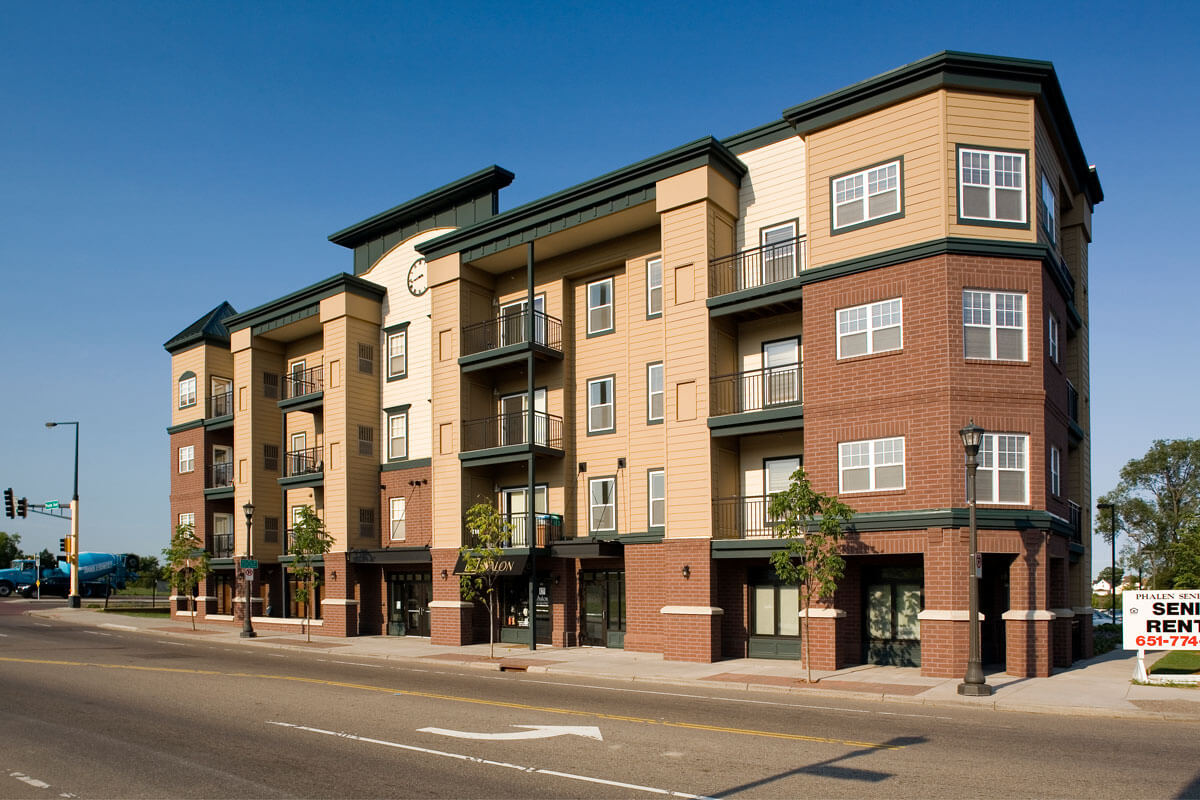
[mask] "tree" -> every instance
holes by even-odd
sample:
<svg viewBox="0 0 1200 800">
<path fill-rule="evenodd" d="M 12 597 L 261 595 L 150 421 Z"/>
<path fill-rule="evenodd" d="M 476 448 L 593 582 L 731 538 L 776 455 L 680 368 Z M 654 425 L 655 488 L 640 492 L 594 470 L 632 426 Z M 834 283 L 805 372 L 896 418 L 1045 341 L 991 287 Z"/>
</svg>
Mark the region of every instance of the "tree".
<svg viewBox="0 0 1200 800">
<path fill-rule="evenodd" d="M 305 610 L 306 639 L 311 642 L 311 601 L 315 599 L 315 592 L 318 581 L 314 564 L 317 556 L 323 556 L 332 549 L 333 539 L 326 531 L 323 521 L 319 518 L 311 506 L 302 506 L 292 530 L 292 539 L 289 545 L 289 554 L 293 555 L 292 573 L 299 582 L 294 598 L 302 604 Z"/>
<path fill-rule="evenodd" d="M 153 589 L 162 572 L 162 568 L 156 556 L 138 556 L 137 579 L 134 583 L 135 586 L 148 590 Z"/>
<path fill-rule="evenodd" d="M 503 558 L 503 544 L 511 538 L 511 526 L 500 514 L 497 508 L 488 503 L 477 503 L 468 509 L 466 514 L 467 528 L 471 535 L 470 543 L 460 548 L 464 566 L 460 579 L 460 594 L 466 601 L 481 601 L 487 610 L 489 629 L 489 655 L 494 659 L 494 632 L 496 613 L 496 584 L 498 580 L 500 563 Z"/>
<path fill-rule="evenodd" d="M 182 524 L 177 526 L 171 538 L 169 547 L 161 551 L 167 562 L 170 583 L 174 591 L 183 593 L 191 599 L 192 627 L 196 629 L 196 608 L 194 592 L 200 581 L 204 579 L 210 572 L 209 554 L 203 549 L 203 543 L 195 533 L 192 524 Z"/>
<path fill-rule="evenodd" d="M 1102 569 L 1098 576 L 1098 580 L 1102 580 L 1108 583 L 1110 587 L 1120 586 L 1124 576 L 1123 568 L 1119 566 L 1114 569 L 1111 565 Z"/>
<path fill-rule="evenodd" d="M 1151 588 L 1171 588 L 1175 582 L 1179 557 L 1188 555 L 1187 545 L 1180 547 L 1183 534 L 1200 519 L 1200 440 L 1193 439 L 1155 440 L 1143 457 L 1129 461 L 1120 471 L 1120 480 L 1116 488 L 1100 498 L 1100 502 L 1114 503 L 1119 526 L 1142 553 L 1150 572 Z M 1111 542 L 1113 533 L 1107 519 L 1098 518 L 1097 525 L 1106 542 Z"/>
<path fill-rule="evenodd" d="M 11 567 L 13 559 L 20 557 L 21 551 L 19 546 L 20 538 L 20 534 L 10 534 L 0 530 L 0 569 L 7 569 Z"/>
<path fill-rule="evenodd" d="M 854 514 L 853 510 L 836 498 L 813 491 L 804 471 L 801 467 L 793 473 L 788 488 L 771 496 L 768 511 L 776 536 L 785 540 L 782 549 L 772 554 L 770 561 L 781 582 L 797 585 L 801 594 L 802 622 L 802 656 L 808 672 L 808 682 L 812 683 L 808 610 L 812 601 L 831 597 L 836 590 L 837 582 L 843 575 L 845 563 L 837 550 L 842 530 Z"/>
<path fill-rule="evenodd" d="M 1181 589 L 1200 589 L 1200 523 L 1193 523 L 1188 529 L 1181 533 L 1180 540 L 1176 546 L 1174 588 Z"/>
<path fill-rule="evenodd" d="M 58 557 L 47 549 L 45 547 L 37 556 L 39 562 L 40 568 L 43 572 L 57 568 L 58 564 Z"/>
</svg>

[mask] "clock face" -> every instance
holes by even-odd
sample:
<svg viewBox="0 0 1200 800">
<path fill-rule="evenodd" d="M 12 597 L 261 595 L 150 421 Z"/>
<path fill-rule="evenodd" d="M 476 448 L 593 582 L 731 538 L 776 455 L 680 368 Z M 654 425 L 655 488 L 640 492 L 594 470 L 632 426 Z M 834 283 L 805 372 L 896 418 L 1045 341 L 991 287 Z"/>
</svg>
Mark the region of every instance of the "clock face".
<svg viewBox="0 0 1200 800">
<path fill-rule="evenodd" d="M 408 289 L 413 296 L 422 296 L 427 290 L 426 261 L 423 257 L 416 260 L 411 266 L 408 272 L 407 281 Z"/>
</svg>

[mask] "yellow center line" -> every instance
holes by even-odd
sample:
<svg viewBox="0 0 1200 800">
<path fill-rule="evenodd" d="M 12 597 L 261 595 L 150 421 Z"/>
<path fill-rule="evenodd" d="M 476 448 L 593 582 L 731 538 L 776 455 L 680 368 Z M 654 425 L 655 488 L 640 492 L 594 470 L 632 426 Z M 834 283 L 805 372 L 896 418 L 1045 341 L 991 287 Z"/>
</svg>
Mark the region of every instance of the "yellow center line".
<svg viewBox="0 0 1200 800">
<path fill-rule="evenodd" d="M 4 657 L 0 656 L 0 662 L 79 667 L 207 676 L 285 681 L 445 701 L 585 717 L 642 724 L 751 736 L 889 750 L 902 749 L 905 745 L 897 745 L 749 729 L 744 729 L 612 714 L 451 695 L 290 675 L 286 675 L 179 668 L 108 664 L 103 663 Z"/>
</svg>

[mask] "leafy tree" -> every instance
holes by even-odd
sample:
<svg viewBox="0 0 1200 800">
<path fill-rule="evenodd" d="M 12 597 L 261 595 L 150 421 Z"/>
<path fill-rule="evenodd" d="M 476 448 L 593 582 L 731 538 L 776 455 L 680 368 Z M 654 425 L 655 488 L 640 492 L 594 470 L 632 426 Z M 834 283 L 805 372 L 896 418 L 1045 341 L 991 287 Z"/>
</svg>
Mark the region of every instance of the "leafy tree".
<svg viewBox="0 0 1200 800">
<path fill-rule="evenodd" d="M 137 579 L 133 585 L 143 589 L 153 589 L 156 583 L 160 578 L 162 573 L 162 568 L 157 557 L 153 556 L 138 556 Z"/>
<path fill-rule="evenodd" d="M 1194 523 L 1185 531 L 1181 535 L 1176 547 L 1175 557 L 1176 569 L 1174 580 L 1174 588 L 1181 589 L 1200 589 L 1200 523 Z"/>
<path fill-rule="evenodd" d="M 11 567 L 13 559 L 20 557 L 22 552 L 19 546 L 20 540 L 20 534 L 10 534 L 0 530 L 0 569 L 7 569 Z"/>
<path fill-rule="evenodd" d="M 1111 566 L 1102 569 L 1098 576 L 1098 580 L 1106 581 L 1111 587 L 1115 587 L 1121 584 L 1124 577 L 1124 573 L 1121 566 L 1117 566 L 1115 569 Z"/>
<path fill-rule="evenodd" d="M 36 556 L 39 562 L 40 568 L 43 572 L 57 568 L 58 564 L 58 557 L 45 548 Z"/>
<path fill-rule="evenodd" d="M 511 526 L 501 515 L 497 508 L 488 503 L 477 503 L 469 508 L 466 514 L 467 528 L 471 535 L 471 542 L 459 549 L 464 565 L 460 580 L 460 594 L 466 601 L 481 601 L 487 610 L 489 629 L 489 655 L 494 659 L 494 631 L 496 615 L 496 586 L 499 576 L 500 563 L 503 558 L 503 544 L 511 538 Z"/>
<path fill-rule="evenodd" d="M 813 601 L 833 596 L 844 570 L 845 563 L 838 551 L 838 545 L 843 529 L 855 512 L 835 496 L 827 496 L 813 490 L 801 467 L 793 473 L 788 488 L 771 496 L 768 508 L 776 536 L 785 540 L 783 548 L 771 555 L 770 562 L 780 580 L 789 584 L 796 584 L 800 591 L 803 614 L 802 655 L 808 671 L 808 682 L 812 682 L 808 609 Z"/>
<path fill-rule="evenodd" d="M 326 531 L 323 521 L 318 517 L 312 507 L 307 505 L 301 508 L 298 519 L 293 526 L 289 552 L 293 556 L 292 573 L 300 581 L 295 593 L 295 599 L 303 605 L 305 610 L 305 625 L 307 641 L 311 641 L 311 602 L 315 597 L 315 592 L 318 581 L 317 572 L 314 566 L 315 558 L 329 552 L 333 544 L 333 539 Z"/>
<path fill-rule="evenodd" d="M 204 579 L 210 572 L 209 554 L 203 549 L 203 543 L 195 533 L 191 523 L 177 526 L 171 538 L 169 547 L 161 551 L 167 562 L 169 578 L 172 588 L 178 593 L 182 592 L 191 598 L 192 626 L 196 630 L 195 614 L 196 608 L 194 592 L 200 581 Z"/>
<path fill-rule="evenodd" d="M 1134 545 L 1141 550 L 1149 569 L 1151 588 L 1169 588 L 1174 585 L 1181 555 L 1186 557 L 1188 550 L 1186 543 L 1180 547 L 1184 535 L 1200 518 L 1200 440 L 1193 439 L 1155 440 L 1143 457 L 1129 461 L 1121 470 L 1118 487 L 1100 498 L 1100 502 L 1112 503 L 1116 506 L 1118 530 L 1124 530 Z M 1113 534 L 1106 512 L 1098 514 L 1096 525 L 1106 542 L 1111 542 Z"/>
</svg>

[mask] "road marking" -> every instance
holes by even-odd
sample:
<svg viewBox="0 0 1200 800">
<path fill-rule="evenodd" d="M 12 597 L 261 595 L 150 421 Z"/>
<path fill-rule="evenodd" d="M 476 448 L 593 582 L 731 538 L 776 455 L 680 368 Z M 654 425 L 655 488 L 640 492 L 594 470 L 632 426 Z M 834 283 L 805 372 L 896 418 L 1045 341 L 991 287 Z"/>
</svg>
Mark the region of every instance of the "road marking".
<svg viewBox="0 0 1200 800">
<path fill-rule="evenodd" d="M 325 659 L 315 659 L 319 662 L 358 666 L 362 667 L 383 668 L 385 665 L 371 664 Z"/>
<path fill-rule="evenodd" d="M 122 625 L 111 623 L 105 623 L 99 626 L 106 629 L 126 631 L 137 631 L 138 627 Z"/>
<path fill-rule="evenodd" d="M 50 787 L 50 784 L 44 782 L 19 772 L 12 772 L 8 775 L 36 788 L 46 789 Z"/>
<path fill-rule="evenodd" d="M 495 707 L 601 719 L 641 724 L 796 741 L 842 745 L 852 747 L 891 750 L 903 749 L 906 745 L 900 745 L 769 731 L 724 727 L 573 709 L 534 705 L 473 697 L 467 697 L 298 676 L 179 668 L 22 658 L 0 656 L 0 662 L 85 667 L 120 670 L 285 681 L 428 699 Z"/>
<path fill-rule="evenodd" d="M 112 634 L 98 631 L 94 631 L 88 630 L 90 631 L 84 631 L 85 634 L 92 635 L 110 637 L 114 635 Z"/>
<path fill-rule="evenodd" d="M 8 637 L 8 634 L 0 633 L 0 638 L 4 638 Z"/>
<path fill-rule="evenodd" d="M 485 759 L 480 757 L 437 750 L 383 740 L 359 736 L 352 734 L 321 729 L 285 722 L 267 721 L 268 724 L 355 741 L 459 760 L 520 771 L 529 774 L 538 774 L 610 786 L 625 789 L 694 800 L 714 800 L 706 796 L 592 777 Z"/>
<path fill-rule="evenodd" d="M 485 740 L 524 740 L 556 737 L 566 735 L 574 735 L 604 741 L 599 728 L 592 726 L 513 725 L 513 727 L 526 728 L 524 731 L 489 733 L 458 731 L 434 727 L 420 728 L 417 732 L 428 733 L 462 739 Z"/>
<path fill-rule="evenodd" d="M 52 625 L 45 623 L 36 622 L 32 624 L 38 627 L 44 627 L 48 628 L 53 626 Z"/>
</svg>

